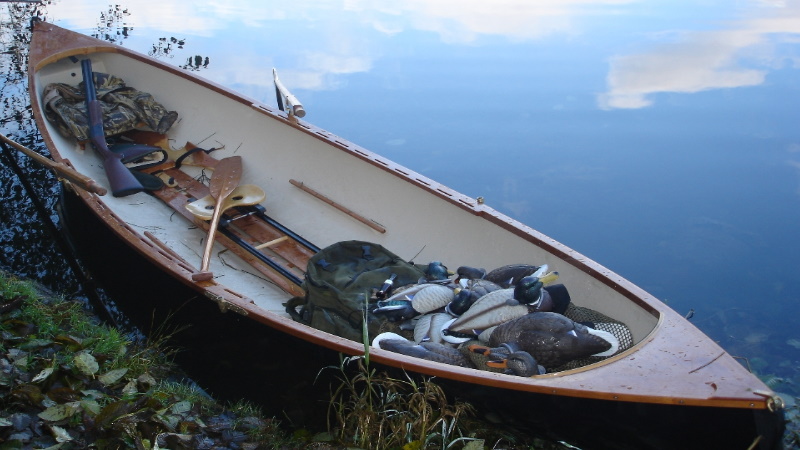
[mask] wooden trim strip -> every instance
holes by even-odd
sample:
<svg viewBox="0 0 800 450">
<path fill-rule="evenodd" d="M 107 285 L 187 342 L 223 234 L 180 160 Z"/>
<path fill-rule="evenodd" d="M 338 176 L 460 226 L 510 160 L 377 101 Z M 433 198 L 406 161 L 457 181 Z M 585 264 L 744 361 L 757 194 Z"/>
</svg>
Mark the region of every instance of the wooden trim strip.
<svg viewBox="0 0 800 450">
<path fill-rule="evenodd" d="M 361 222 L 373 229 L 381 233 L 386 233 L 386 229 L 373 221 L 336 202 L 324 195 L 304 185 L 304 183 L 291 179 L 288 181 L 295 186 L 328 204 Z"/>
<path fill-rule="evenodd" d="M 150 241 L 167 253 L 180 262 L 188 266 L 193 268 L 193 266 L 183 258 L 176 252 L 162 241 L 148 231 L 145 231 L 144 234 Z"/>
</svg>

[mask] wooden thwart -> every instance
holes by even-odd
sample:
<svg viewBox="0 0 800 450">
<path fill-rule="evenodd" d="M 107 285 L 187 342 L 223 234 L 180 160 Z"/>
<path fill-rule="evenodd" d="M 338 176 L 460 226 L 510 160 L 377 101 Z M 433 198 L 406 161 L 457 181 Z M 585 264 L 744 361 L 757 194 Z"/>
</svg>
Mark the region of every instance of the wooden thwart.
<svg viewBox="0 0 800 450">
<path fill-rule="evenodd" d="M 282 236 L 282 237 L 274 239 L 270 241 L 255 246 L 255 249 L 260 249 L 270 247 L 274 245 L 289 239 L 289 237 L 287 236 Z"/>
</svg>

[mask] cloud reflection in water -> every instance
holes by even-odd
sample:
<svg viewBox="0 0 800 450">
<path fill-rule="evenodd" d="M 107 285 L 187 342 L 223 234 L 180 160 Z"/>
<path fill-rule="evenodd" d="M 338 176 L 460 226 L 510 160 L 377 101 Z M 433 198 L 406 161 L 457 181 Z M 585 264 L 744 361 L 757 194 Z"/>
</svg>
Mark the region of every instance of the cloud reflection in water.
<svg viewBox="0 0 800 450">
<path fill-rule="evenodd" d="M 610 61 L 610 69 L 607 79 L 608 91 L 598 96 L 598 105 L 604 109 L 625 108 L 630 109 L 646 107 L 654 103 L 653 94 L 670 92 L 679 93 L 693 93 L 711 89 L 733 88 L 759 85 L 763 83 L 770 69 L 783 64 L 785 57 L 776 49 L 782 42 L 795 42 L 800 32 L 800 4 L 796 1 L 782 7 L 777 6 L 769 10 L 770 15 L 737 23 L 729 29 L 714 31 L 698 31 L 681 33 L 677 42 L 659 45 L 648 51 L 637 54 L 612 57 Z"/>
</svg>

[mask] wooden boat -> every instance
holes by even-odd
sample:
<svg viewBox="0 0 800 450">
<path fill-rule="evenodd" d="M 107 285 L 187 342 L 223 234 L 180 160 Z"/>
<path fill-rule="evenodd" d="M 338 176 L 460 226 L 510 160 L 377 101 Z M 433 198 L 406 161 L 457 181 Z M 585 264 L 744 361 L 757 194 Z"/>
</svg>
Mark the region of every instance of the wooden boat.
<svg viewBox="0 0 800 450">
<path fill-rule="evenodd" d="M 115 236 L 165 274 L 217 303 L 222 311 L 231 311 L 263 325 L 266 333 L 287 334 L 315 347 L 350 355 L 364 354 L 363 344 L 314 329 L 290 318 L 282 304 L 304 292 L 300 287 L 307 261 L 319 249 L 340 241 L 356 239 L 377 243 L 409 259 L 424 249 L 417 259 L 439 260 L 451 267 L 470 265 L 490 268 L 518 262 L 545 264 L 557 271 L 575 303 L 626 323 L 633 337 L 633 346 L 596 364 L 528 378 L 442 364 L 371 347 L 370 358 L 375 363 L 433 377 L 480 407 L 507 413 L 519 421 L 545 427 L 590 448 L 780 448 L 783 429 L 783 405 L 779 397 L 726 351 L 669 307 L 632 283 L 572 249 L 492 209 L 482 201 L 464 195 L 299 118 L 299 108 L 286 113 L 148 56 L 42 22 L 35 24 L 29 62 L 31 103 L 41 134 L 54 159 L 103 184 L 107 178 L 99 158 L 62 134 L 43 115 L 43 87 L 52 82 L 79 83 L 79 59 L 90 58 L 95 71 L 119 75 L 130 85 L 148 92 L 181 117 L 167 134 L 171 149 L 188 142 L 221 148 L 205 158 L 208 164 L 236 154 L 243 159 L 241 183 L 260 187 L 266 194 L 261 210 L 237 220 L 232 232 L 218 233 L 210 267 L 213 278 L 196 277 L 208 225 L 188 212 L 185 205 L 208 195 L 209 187 L 197 180 L 204 169 L 196 166 L 162 167 L 170 180 L 161 190 L 121 197 L 97 195 L 78 188 L 74 194 Z M 418 217 L 425 217 L 425 232 L 420 234 Z M 228 247 L 223 259 L 216 255 Z"/>
</svg>

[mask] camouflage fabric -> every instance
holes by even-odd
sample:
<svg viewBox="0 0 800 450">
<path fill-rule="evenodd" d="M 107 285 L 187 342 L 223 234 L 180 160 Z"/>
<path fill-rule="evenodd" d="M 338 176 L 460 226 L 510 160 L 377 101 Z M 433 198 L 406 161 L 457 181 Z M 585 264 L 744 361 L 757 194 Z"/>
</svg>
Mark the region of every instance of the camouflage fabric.
<svg viewBox="0 0 800 450">
<path fill-rule="evenodd" d="M 104 132 L 106 136 L 116 135 L 137 128 L 145 126 L 158 133 L 166 133 L 179 116 L 175 111 L 167 111 L 165 107 L 156 101 L 151 94 L 126 86 L 122 79 L 113 75 L 93 71 L 93 79 L 99 100 L 103 110 Z M 61 83 L 53 83 L 46 86 L 43 94 L 46 117 L 57 126 L 62 134 L 75 137 L 80 141 L 88 140 L 88 122 L 83 81 L 77 86 Z"/>
</svg>

